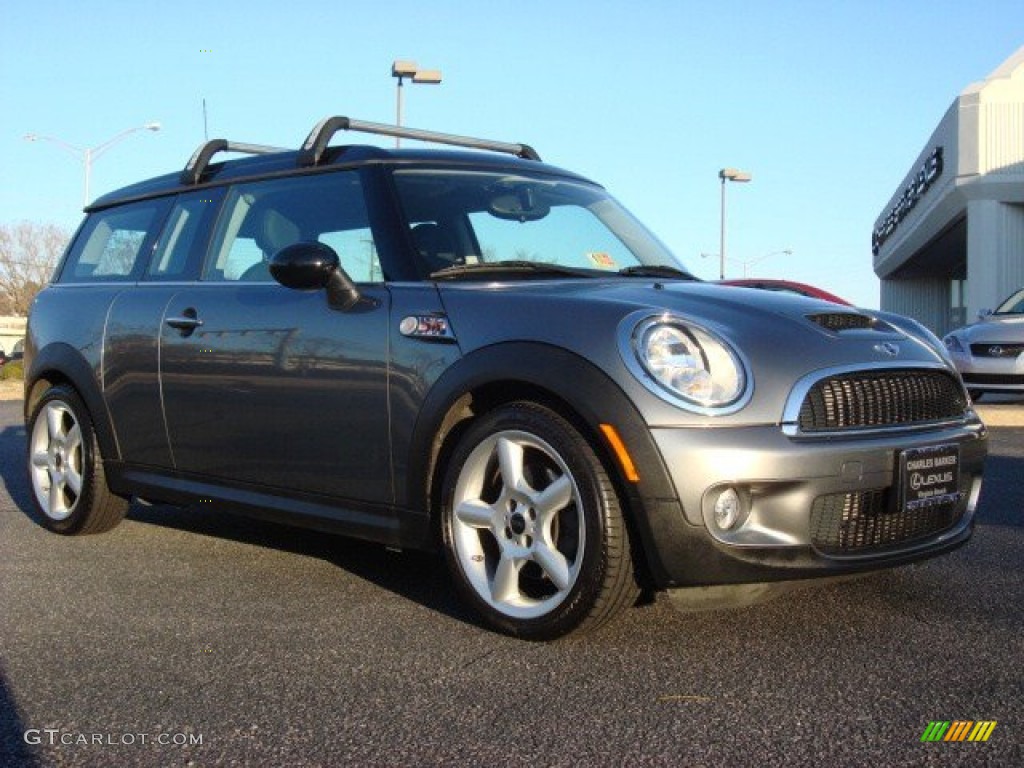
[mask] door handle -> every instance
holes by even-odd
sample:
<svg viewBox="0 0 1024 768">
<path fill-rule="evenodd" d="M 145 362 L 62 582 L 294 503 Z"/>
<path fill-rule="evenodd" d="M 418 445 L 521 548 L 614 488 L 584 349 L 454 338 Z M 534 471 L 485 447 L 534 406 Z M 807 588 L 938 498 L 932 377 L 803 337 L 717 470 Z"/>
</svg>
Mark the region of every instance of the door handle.
<svg viewBox="0 0 1024 768">
<path fill-rule="evenodd" d="M 203 321 L 197 318 L 182 316 L 184 317 L 174 317 L 165 319 L 166 324 L 178 330 L 192 330 L 203 325 Z"/>
<path fill-rule="evenodd" d="M 190 333 L 203 325 L 203 321 L 199 319 L 194 309 L 186 309 L 181 316 L 175 317 L 169 317 L 164 320 L 167 325 L 180 331 L 184 334 Z"/>
</svg>

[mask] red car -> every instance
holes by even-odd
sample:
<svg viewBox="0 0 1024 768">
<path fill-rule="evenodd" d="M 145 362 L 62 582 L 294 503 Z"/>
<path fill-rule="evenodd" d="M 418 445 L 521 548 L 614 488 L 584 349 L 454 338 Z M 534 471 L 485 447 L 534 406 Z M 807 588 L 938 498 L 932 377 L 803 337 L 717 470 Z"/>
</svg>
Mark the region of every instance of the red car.
<svg viewBox="0 0 1024 768">
<path fill-rule="evenodd" d="M 852 306 L 851 303 L 835 295 L 821 289 L 803 283 L 787 280 L 775 279 L 743 278 L 741 279 L 729 279 L 717 281 L 721 284 L 755 288 L 776 291 L 793 293 L 814 298 L 822 299 L 837 304 Z"/>
</svg>

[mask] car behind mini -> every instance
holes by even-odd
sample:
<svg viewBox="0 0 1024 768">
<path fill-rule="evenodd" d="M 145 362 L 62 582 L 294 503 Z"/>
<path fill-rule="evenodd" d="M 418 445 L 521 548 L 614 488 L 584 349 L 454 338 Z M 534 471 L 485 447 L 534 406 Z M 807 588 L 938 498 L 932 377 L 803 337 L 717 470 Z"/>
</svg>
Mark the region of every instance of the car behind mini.
<svg viewBox="0 0 1024 768">
<path fill-rule="evenodd" d="M 986 393 L 1024 393 L 1024 287 L 1014 292 L 991 313 L 982 313 L 977 322 L 958 329 L 945 336 L 944 342 L 972 397 L 976 400 Z"/>
</svg>

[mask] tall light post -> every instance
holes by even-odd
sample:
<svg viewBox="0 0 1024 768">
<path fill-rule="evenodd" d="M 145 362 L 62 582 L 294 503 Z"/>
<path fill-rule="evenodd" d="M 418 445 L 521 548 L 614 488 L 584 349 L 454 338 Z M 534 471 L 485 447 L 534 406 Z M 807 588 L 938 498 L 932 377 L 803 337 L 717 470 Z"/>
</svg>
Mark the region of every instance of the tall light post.
<svg viewBox="0 0 1024 768">
<path fill-rule="evenodd" d="M 58 145 L 81 159 L 84 166 L 84 187 L 83 206 L 88 205 L 90 193 L 90 181 L 92 165 L 99 156 L 130 135 L 137 132 L 146 130 L 155 132 L 160 130 L 161 124 L 156 121 L 125 130 L 103 143 L 93 147 L 84 148 L 72 145 L 58 138 L 31 133 L 22 137 L 28 141 L 48 141 Z"/>
<path fill-rule="evenodd" d="M 441 70 L 428 70 L 418 69 L 416 62 L 404 60 L 395 60 L 392 65 L 392 76 L 397 78 L 396 99 L 396 125 L 401 128 L 403 119 L 403 80 L 409 77 L 414 84 L 440 84 L 442 80 Z M 395 138 L 395 146 L 400 148 L 400 137 Z"/>
<path fill-rule="evenodd" d="M 720 250 L 720 279 L 724 279 L 725 275 L 726 245 L 726 182 L 750 182 L 752 177 L 751 173 L 732 168 L 724 168 L 719 171 L 719 177 L 721 181 Z"/>
</svg>

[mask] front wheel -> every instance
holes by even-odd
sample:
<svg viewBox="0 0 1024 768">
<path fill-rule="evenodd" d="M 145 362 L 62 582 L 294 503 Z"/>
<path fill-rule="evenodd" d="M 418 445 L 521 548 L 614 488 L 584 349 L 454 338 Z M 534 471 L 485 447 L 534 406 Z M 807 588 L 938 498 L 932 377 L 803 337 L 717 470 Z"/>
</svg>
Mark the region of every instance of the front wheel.
<svg viewBox="0 0 1024 768">
<path fill-rule="evenodd" d="M 569 423 L 545 407 L 526 402 L 507 405 L 486 414 L 468 429 L 453 453 L 444 481 L 442 531 L 449 567 L 459 591 L 493 627 L 524 639 L 547 640 L 596 628 L 634 602 L 639 593 L 634 574 L 629 538 L 617 495 L 601 461 L 585 438 Z"/>
<path fill-rule="evenodd" d="M 55 532 L 65 534 L 99 533 L 111 529 L 123 519 L 128 506 L 127 501 L 111 493 L 107 486 L 102 462 L 89 413 L 77 392 L 66 386 L 55 386 L 46 391 L 33 410 L 28 425 L 27 467 L 35 504 L 45 526 Z"/>
</svg>

